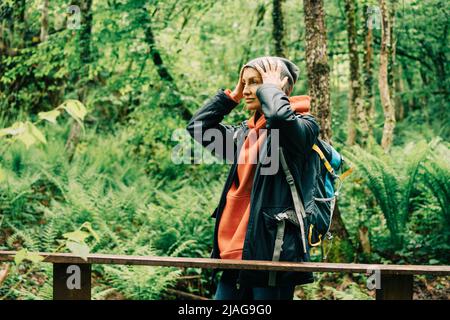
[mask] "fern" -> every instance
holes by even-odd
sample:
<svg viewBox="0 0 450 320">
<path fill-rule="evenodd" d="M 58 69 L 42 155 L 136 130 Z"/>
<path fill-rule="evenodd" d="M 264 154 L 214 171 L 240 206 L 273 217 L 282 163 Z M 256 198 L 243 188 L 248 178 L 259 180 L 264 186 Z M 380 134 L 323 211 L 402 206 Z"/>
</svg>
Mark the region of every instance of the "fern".
<svg viewBox="0 0 450 320">
<path fill-rule="evenodd" d="M 7 239 L 7 243 L 10 248 L 15 248 L 15 241 L 21 241 L 22 247 L 26 248 L 30 251 L 39 251 L 40 247 L 40 239 L 39 235 L 35 233 L 33 229 L 25 229 L 21 230 L 10 224 L 7 220 L 6 225 L 14 231 L 14 234 Z"/>
<path fill-rule="evenodd" d="M 437 201 L 441 210 L 442 215 L 443 219 L 447 226 L 447 230 L 450 226 L 450 167 L 446 161 L 439 157 L 434 157 L 424 165 L 423 180 L 426 185 L 430 190 Z"/>
<path fill-rule="evenodd" d="M 413 193 L 422 163 L 425 161 L 430 152 L 430 146 L 422 142 L 408 147 L 390 155 L 381 155 L 375 156 L 357 146 L 352 148 L 353 153 L 345 153 L 346 157 L 356 166 L 360 177 L 364 179 L 367 187 L 374 196 L 386 220 L 386 223 L 390 233 L 391 242 L 396 249 L 401 248 L 404 243 L 405 228 L 410 217 L 410 205 L 413 197 Z"/>
<path fill-rule="evenodd" d="M 57 241 L 56 241 L 59 234 L 57 227 L 54 221 L 52 220 L 46 223 L 41 231 L 40 246 L 41 250 L 47 252 L 52 252 L 56 249 L 57 245 Z"/>
<path fill-rule="evenodd" d="M 149 300 L 160 299 L 163 292 L 169 287 L 175 284 L 182 270 L 164 267 L 130 266 L 119 266 L 115 267 L 109 266 L 105 266 L 105 277 L 109 285 L 110 285 L 124 295 L 127 299 L 142 299 Z"/>
</svg>

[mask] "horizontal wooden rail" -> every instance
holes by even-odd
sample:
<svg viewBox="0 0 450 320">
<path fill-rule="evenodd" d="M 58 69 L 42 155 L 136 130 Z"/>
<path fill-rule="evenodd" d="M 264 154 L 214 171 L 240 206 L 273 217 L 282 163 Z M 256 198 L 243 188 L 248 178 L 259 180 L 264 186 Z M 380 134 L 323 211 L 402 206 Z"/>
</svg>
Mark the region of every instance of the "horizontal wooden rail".
<svg viewBox="0 0 450 320">
<path fill-rule="evenodd" d="M 332 263 L 296 262 L 278 262 L 254 260 L 237 260 L 181 257 L 141 256 L 100 254 L 92 254 L 88 255 L 88 262 L 79 257 L 69 253 L 45 253 L 38 253 L 45 258 L 43 262 L 54 263 L 99 264 L 132 265 L 179 267 L 206 268 L 231 269 L 259 270 L 276 271 L 290 271 L 329 272 L 365 273 L 369 270 L 379 270 L 386 274 L 410 275 L 419 274 L 442 275 L 450 275 L 450 266 L 442 265 L 399 265 L 377 264 Z M 16 251 L 0 251 L 0 261 L 13 261 Z"/>
<path fill-rule="evenodd" d="M 119 255 L 101 254 L 90 254 L 87 261 L 69 253 L 38 253 L 45 258 L 43 262 L 54 263 L 54 298 L 65 299 L 75 299 L 90 298 L 90 276 L 92 264 L 138 265 L 147 266 L 181 267 L 202 268 L 254 270 L 304 272 L 333 272 L 356 273 L 378 273 L 380 286 L 377 286 L 377 299 L 412 298 L 412 285 L 413 275 L 422 274 L 441 276 L 450 276 L 450 266 L 442 265 L 397 265 L 375 264 L 327 263 L 301 262 L 279 262 L 248 260 L 235 260 L 200 258 Z M 81 275 L 78 285 L 85 288 L 83 295 L 75 295 L 78 291 L 68 290 L 68 278 L 77 270 Z M 0 261 L 13 261 L 16 251 L 0 251 Z"/>
</svg>

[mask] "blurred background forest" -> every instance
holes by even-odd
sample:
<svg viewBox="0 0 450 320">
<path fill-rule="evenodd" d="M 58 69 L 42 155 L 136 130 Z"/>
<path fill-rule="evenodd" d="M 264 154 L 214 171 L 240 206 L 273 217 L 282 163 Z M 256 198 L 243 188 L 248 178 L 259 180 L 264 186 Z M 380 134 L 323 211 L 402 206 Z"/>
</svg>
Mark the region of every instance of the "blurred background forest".
<svg viewBox="0 0 450 320">
<path fill-rule="evenodd" d="M 420 264 L 450 264 L 449 144 L 448 107 L 449 83 L 448 77 L 449 2 L 442 0 L 331 0 L 323 1 L 301 0 L 221 1 L 199 0 L 80 0 L 71 2 L 59 0 L 1 0 L 0 5 L 0 130 L 0 163 L 0 250 L 21 250 L 51 252 L 61 250 L 69 232 L 88 226 L 80 242 L 92 252 L 137 255 L 208 257 L 211 252 L 214 220 L 209 216 L 217 205 L 229 164 L 174 164 L 171 159 L 172 149 L 178 142 L 171 139 L 174 130 L 184 127 L 194 112 L 220 88 L 234 88 L 241 66 L 250 59 L 264 55 L 285 56 L 298 65 L 302 73 L 292 95 L 307 94 L 313 97 L 312 108 L 321 125 L 323 138 L 330 140 L 356 169 L 342 188 L 333 228 L 336 239 L 324 245 L 328 262 Z M 210 299 L 216 290 L 210 283 L 210 270 L 93 265 L 93 299 L 180 299 L 189 294 Z M 38 264 L 32 270 L 29 262 L 10 266 L 7 276 L 0 281 L 0 297 L 6 299 L 52 299 L 51 264 Z M 315 284 L 298 287 L 296 299 L 373 299 L 375 293 L 367 290 L 365 275 L 326 274 L 318 274 Z M 450 293 L 448 278 L 421 276 L 414 279 L 414 298 L 449 299 Z M 50 112 L 67 101 L 81 101 L 88 113 L 80 117 L 56 114 Z M 234 124 L 249 117 L 249 112 L 238 106 L 224 121 Z M 314 261 L 321 261 L 325 254 L 319 249 L 312 252 Z M 25 123 L 27 137 L 13 131 Z"/>
</svg>

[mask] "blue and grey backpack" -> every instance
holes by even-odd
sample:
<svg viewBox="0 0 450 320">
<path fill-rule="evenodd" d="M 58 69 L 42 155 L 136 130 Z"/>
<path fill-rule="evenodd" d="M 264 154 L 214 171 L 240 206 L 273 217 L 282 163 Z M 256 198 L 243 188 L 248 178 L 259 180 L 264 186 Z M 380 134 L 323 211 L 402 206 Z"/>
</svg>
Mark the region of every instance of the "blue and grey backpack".
<svg viewBox="0 0 450 320">
<path fill-rule="evenodd" d="M 302 242 L 303 253 L 307 254 L 308 248 L 319 246 L 322 242 L 322 238 L 326 235 L 328 239 L 332 238 L 331 234 L 329 230 L 331 225 L 334 207 L 342 182 L 351 172 L 352 168 L 339 175 L 336 173 L 342 170 L 344 160 L 342 156 L 329 144 L 319 138 L 312 148 L 318 155 L 321 160 L 316 162 L 319 167 L 316 171 L 317 175 L 313 193 L 314 197 L 314 203 L 313 210 L 307 214 L 304 207 L 295 185 L 294 179 L 287 164 L 282 147 L 279 148 L 281 164 L 291 191 L 294 206 L 294 210 L 289 209 L 279 213 L 274 217 L 278 220 L 272 260 L 273 261 L 279 261 L 281 254 L 285 230 L 285 225 L 286 221 L 292 223 L 300 229 L 300 238 Z M 269 274 L 269 286 L 275 286 L 276 272 L 272 270 Z M 308 231 L 304 226 L 309 225 Z"/>
<path fill-rule="evenodd" d="M 330 144 L 322 140 L 318 139 L 312 148 L 318 155 L 320 159 L 318 163 L 316 184 L 314 192 L 314 204 L 312 212 L 306 214 L 303 204 L 301 201 L 294 183 L 292 175 L 285 160 L 282 148 L 280 148 L 280 158 L 286 178 L 291 190 L 295 210 L 295 214 L 289 214 L 288 220 L 300 227 L 302 243 L 306 254 L 306 237 L 308 242 L 309 247 L 315 247 L 320 245 L 324 236 L 330 239 L 332 238 L 330 230 L 335 203 L 344 179 L 352 172 L 352 167 L 340 174 L 337 172 L 342 172 L 344 161 L 342 155 L 335 150 Z M 310 225 L 305 235 L 305 221 Z"/>
</svg>

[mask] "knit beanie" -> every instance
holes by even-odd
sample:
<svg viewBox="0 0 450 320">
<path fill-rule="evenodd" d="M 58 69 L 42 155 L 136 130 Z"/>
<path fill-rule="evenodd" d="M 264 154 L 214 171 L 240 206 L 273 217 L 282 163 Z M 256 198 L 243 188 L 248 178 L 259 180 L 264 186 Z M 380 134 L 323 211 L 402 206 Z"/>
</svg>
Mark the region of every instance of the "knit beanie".
<svg viewBox="0 0 450 320">
<path fill-rule="evenodd" d="M 263 57 L 259 57 L 254 59 L 250 61 L 244 65 L 242 71 L 246 67 L 251 67 L 256 69 L 254 65 L 259 65 L 266 72 L 263 61 L 269 59 L 276 62 L 278 60 L 282 62 L 281 65 L 282 68 L 280 76 L 282 80 L 287 76 L 289 81 L 283 89 L 283 91 L 288 95 L 290 95 L 297 80 L 299 75 L 299 69 L 294 63 L 287 59 L 282 57 L 265 56 Z"/>
</svg>

